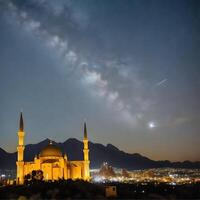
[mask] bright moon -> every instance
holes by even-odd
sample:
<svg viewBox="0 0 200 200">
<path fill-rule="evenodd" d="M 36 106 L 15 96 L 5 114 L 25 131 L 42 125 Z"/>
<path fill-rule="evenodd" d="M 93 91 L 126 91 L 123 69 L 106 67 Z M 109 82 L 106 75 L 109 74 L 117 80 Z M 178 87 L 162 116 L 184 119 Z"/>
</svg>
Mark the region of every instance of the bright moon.
<svg viewBox="0 0 200 200">
<path fill-rule="evenodd" d="M 155 123 L 153 122 L 149 122 L 148 125 L 149 129 L 150 127 L 151 129 L 156 127 Z"/>
</svg>

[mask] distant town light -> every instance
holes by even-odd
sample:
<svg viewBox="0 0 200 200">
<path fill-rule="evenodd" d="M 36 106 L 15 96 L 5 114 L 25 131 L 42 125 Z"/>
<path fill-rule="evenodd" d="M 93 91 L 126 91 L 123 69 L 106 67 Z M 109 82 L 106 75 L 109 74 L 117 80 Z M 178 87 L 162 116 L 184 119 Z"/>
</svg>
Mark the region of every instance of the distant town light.
<svg viewBox="0 0 200 200">
<path fill-rule="evenodd" d="M 95 176 L 93 179 L 94 182 L 101 183 L 105 182 L 105 178 L 101 176 Z"/>
</svg>

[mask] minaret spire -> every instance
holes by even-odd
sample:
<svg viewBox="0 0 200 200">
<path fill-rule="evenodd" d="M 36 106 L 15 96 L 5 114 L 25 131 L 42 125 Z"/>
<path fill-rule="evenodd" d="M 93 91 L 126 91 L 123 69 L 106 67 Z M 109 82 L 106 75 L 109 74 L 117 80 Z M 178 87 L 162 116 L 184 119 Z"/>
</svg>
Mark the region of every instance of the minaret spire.
<svg viewBox="0 0 200 200">
<path fill-rule="evenodd" d="M 84 122 L 84 133 L 83 144 L 83 148 L 84 164 L 84 178 L 85 180 L 89 180 L 90 178 L 89 166 L 90 162 L 89 159 L 89 155 L 88 140 L 87 131 L 86 122 Z"/>
<path fill-rule="evenodd" d="M 21 111 L 20 116 L 19 129 L 20 132 L 24 132 L 24 125 L 22 112 Z"/>
<path fill-rule="evenodd" d="M 24 141 L 25 134 L 24 130 L 24 126 L 22 112 L 20 114 L 19 128 L 18 133 L 18 140 L 17 153 L 18 151 L 16 166 L 17 164 L 17 184 L 23 184 L 24 182 L 24 152 L 25 148 Z"/>
<path fill-rule="evenodd" d="M 87 131 L 86 122 L 84 122 L 84 139 L 85 139 L 89 138 L 87 136 Z"/>
</svg>

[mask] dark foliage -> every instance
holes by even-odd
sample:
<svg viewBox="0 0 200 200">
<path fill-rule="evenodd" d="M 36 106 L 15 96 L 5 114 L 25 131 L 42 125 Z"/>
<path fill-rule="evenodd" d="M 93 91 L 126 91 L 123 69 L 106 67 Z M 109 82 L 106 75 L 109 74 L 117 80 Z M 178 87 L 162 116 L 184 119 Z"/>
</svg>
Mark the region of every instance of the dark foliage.
<svg viewBox="0 0 200 200">
<path fill-rule="evenodd" d="M 74 181 L 70 180 L 66 180 L 68 181 L 61 180 L 53 182 L 47 182 L 35 181 L 34 183 L 20 186 L 8 186 L 1 188 L 0 189 L 0 199 L 17 199 L 21 196 L 23 196 L 27 198 L 44 199 L 56 199 L 73 198 L 77 199 L 78 198 L 84 198 L 82 199 L 89 198 L 100 198 L 104 197 L 104 187 L 80 180 Z"/>
<path fill-rule="evenodd" d="M 34 182 L 34 184 L 31 184 L 19 186 L 12 186 L 0 187 L 0 199 L 17 199 L 20 197 L 24 197 L 28 199 L 68 199 L 105 199 L 105 187 L 109 185 L 115 185 L 117 188 L 117 199 L 200 199 L 200 183 L 188 185 L 181 185 L 173 186 L 165 184 L 161 184 L 157 185 L 152 183 L 147 185 L 137 184 L 114 183 L 100 184 L 94 184 L 80 180 L 73 181 L 71 180 L 63 181 L 65 180 L 60 180 L 55 182 Z"/>
</svg>

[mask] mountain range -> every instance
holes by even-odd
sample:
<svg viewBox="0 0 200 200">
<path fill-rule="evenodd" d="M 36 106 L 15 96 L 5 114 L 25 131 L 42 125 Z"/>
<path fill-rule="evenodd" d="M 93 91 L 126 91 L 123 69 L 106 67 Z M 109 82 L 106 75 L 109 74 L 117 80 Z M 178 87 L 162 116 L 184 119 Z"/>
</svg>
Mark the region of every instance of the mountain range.
<svg viewBox="0 0 200 200">
<path fill-rule="evenodd" d="M 179 162 L 171 162 L 167 160 L 161 161 L 155 161 L 148 158 L 137 153 L 131 154 L 120 150 L 112 144 L 103 145 L 98 143 L 89 142 L 89 146 L 90 166 L 92 168 L 99 168 L 103 162 L 108 162 L 112 166 L 118 168 L 124 168 L 130 170 L 138 169 L 159 168 L 165 167 L 182 168 L 200 168 L 200 161 L 194 162 L 189 161 Z M 67 154 L 69 160 L 83 160 L 83 143 L 75 138 L 71 138 L 62 143 L 58 143 L 52 142 L 59 146 L 63 153 Z M 4 150 L 0 148 L 0 169 L 16 169 L 17 152 L 9 153 Z M 36 144 L 30 144 L 26 145 L 25 150 L 25 161 L 32 161 L 36 155 L 38 155 L 43 148 L 49 144 L 49 139 L 46 139 L 41 142 Z"/>
</svg>

